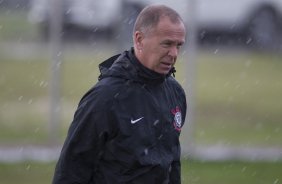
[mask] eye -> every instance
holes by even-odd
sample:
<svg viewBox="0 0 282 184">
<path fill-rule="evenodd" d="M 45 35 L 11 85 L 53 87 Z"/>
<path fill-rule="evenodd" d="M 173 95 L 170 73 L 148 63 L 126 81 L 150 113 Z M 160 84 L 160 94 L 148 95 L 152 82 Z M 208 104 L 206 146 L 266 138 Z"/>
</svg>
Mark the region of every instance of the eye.
<svg viewBox="0 0 282 184">
<path fill-rule="evenodd" d="M 164 41 L 166 42 L 162 42 L 161 45 L 166 48 L 171 47 L 172 43 L 168 41 Z"/>
<path fill-rule="evenodd" d="M 183 45 L 183 43 L 179 43 L 178 45 L 177 43 L 177 49 L 180 49 Z"/>
</svg>

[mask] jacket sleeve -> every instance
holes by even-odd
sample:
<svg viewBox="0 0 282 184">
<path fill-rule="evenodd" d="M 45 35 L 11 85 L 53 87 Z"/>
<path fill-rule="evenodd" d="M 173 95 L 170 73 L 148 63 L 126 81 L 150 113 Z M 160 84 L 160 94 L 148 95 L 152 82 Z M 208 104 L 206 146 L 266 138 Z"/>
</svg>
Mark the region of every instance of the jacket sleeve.
<svg viewBox="0 0 282 184">
<path fill-rule="evenodd" d="M 170 178 L 169 180 L 169 184 L 181 184 L 181 166 L 180 161 L 175 161 L 173 162 L 172 162 L 171 166 L 171 170 L 169 178 Z"/>
<path fill-rule="evenodd" d="M 89 181 L 93 180 L 93 175 L 96 167 L 99 160 L 99 156 L 103 151 L 103 147 L 107 139 L 110 134 L 112 127 L 110 126 L 111 118 L 107 105 L 104 99 L 106 98 L 101 98 L 101 93 L 96 94 L 95 92 L 90 94 L 81 101 L 75 114 L 74 119 L 69 129 L 68 135 L 66 139 L 63 147 L 58 161 L 56 167 L 53 179 L 53 184 L 71 184 L 69 183 L 82 184 L 89 183 Z"/>
</svg>

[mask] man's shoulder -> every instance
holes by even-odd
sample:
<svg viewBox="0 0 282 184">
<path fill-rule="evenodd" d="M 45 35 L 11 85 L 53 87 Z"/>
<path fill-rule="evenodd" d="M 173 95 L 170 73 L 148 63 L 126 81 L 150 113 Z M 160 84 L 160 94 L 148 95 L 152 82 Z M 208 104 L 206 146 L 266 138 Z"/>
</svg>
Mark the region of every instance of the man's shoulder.
<svg viewBox="0 0 282 184">
<path fill-rule="evenodd" d="M 94 95 L 111 95 L 109 94 L 113 93 L 121 87 L 123 83 L 123 81 L 115 78 L 109 77 L 107 78 L 105 78 L 97 82 L 88 92 Z"/>
<path fill-rule="evenodd" d="M 106 84 L 101 84 L 99 81 L 98 83 L 88 90 L 82 97 L 79 103 L 79 108 L 84 107 L 88 109 L 97 110 L 105 110 L 109 107 L 110 107 L 113 102 L 115 92 L 116 93 L 117 93 L 111 85 L 104 83 Z"/>
</svg>

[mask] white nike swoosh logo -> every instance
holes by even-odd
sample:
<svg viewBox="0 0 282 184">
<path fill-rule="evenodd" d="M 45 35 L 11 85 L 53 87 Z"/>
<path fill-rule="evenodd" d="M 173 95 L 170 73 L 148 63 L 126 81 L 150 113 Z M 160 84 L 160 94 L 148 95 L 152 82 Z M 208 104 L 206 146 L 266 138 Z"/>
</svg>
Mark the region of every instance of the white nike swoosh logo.
<svg viewBox="0 0 282 184">
<path fill-rule="evenodd" d="M 139 118 L 135 120 L 132 120 L 131 118 L 131 124 L 134 124 L 138 122 L 139 121 L 145 117 L 140 117 L 142 118 Z"/>
</svg>

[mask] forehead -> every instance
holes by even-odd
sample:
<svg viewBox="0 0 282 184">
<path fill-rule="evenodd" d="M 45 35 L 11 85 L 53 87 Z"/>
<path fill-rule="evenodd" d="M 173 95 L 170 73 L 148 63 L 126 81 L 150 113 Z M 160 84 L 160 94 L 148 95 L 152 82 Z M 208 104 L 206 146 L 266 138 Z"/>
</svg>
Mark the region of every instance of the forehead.
<svg viewBox="0 0 282 184">
<path fill-rule="evenodd" d="M 186 33 L 184 24 L 180 21 L 176 22 L 172 22 L 169 18 L 165 17 L 160 20 L 158 24 L 152 31 L 153 34 L 159 37 L 170 37 L 171 39 L 175 38 L 176 39 L 181 39 L 181 41 L 184 41 Z"/>
</svg>

